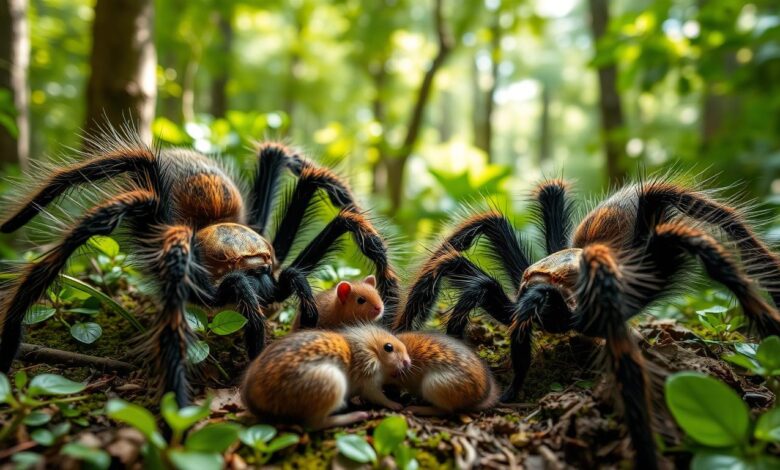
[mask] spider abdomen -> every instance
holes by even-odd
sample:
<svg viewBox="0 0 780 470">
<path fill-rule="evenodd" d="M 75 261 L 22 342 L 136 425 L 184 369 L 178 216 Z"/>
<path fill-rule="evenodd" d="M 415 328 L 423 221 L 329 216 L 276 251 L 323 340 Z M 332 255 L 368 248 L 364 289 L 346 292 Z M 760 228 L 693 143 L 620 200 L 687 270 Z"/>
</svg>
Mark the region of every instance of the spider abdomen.
<svg viewBox="0 0 780 470">
<path fill-rule="evenodd" d="M 234 223 L 221 223 L 208 226 L 197 232 L 198 246 L 202 254 L 204 264 L 215 282 L 229 272 L 236 271 L 257 270 L 273 266 L 274 258 L 273 249 L 270 243 L 256 232 L 246 226 Z"/>
<path fill-rule="evenodd" d="M 192 224 L 198 227 L 220 222 L 244 222 L 244 205 L 240 190 L 236 184 L 217 162 L 199 153 L 184 149 L 173 149 L 159 153 L 159 157 L 171 183 L 171 190 L 175 206 L 175 215 L 179 221 Z"/>
</svg>

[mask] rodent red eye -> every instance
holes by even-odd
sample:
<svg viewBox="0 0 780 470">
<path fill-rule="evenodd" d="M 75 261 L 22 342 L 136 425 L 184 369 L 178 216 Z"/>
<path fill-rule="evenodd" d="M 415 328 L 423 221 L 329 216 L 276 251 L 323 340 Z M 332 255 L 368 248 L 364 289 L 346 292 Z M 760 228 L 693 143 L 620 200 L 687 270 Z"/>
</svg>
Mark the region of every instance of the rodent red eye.
<svg viewBox="0 0 780 470">
<path fill-rule="evenodd" d="M 390 343 L 386 343 L 384 346 L 384 350 L 387 352 L 393 352 L 394 349 L 392 344 Z"/>
<path fill-rule="evenodd" d="M 367 301 L 366 300 L 364 297 L 360 297 L 357 299 L 357 303 L 362 305 L 363 304 Z"/>
</svg>

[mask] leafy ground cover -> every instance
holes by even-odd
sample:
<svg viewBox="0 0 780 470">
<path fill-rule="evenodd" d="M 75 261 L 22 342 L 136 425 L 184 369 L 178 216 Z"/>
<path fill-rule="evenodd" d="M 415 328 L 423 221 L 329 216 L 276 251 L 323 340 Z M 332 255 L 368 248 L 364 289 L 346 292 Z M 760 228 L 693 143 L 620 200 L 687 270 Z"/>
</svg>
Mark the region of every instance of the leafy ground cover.
<svg viewBox="0 0 780 470">
<path fill-rule="evenodd" d="M 109 239 L 100 239 L 84 264 L 74 263 L 65 282 L 27 316 L 28 343 L 90 356 L 82 361 L 26 351 L 9 378 L 0 376 L 0 466 L 32 469 L 40 465 L 91 468 L 115 466 L 157 468 L 241 468 L 272 465 L 287 468 L 504 468 L 521 464 L 529 468 L 601 467 L 614 468 L 630 465 L 631 447 L 615 401 L 615 386 L 601 366 L 601 343 L 575 335 L 538 335 L 531 372 L 518 403 L 499 406 L 487 413 L 441 418 L 425 418 L 373 408 L 370 420 L 355 426 L 311 433 L 297 427 L 273 427 L 256 423 L 242 410 L 235 385 L 245 365 L 242 341 L 243 318 L 231 311 L 207 312 L 192 308 L 187 319 L 200 338 L 189 357 L 203 373 L 197 383 L 198 405 L 178 410 L 171 396 L 157 397 L 147 381 L 147 372 L 126 342 L 154 311 L 147 291 Z M 779 464 L 780 412 L 774 406 L 780 371 L 780 338 L 770 338 L 759 345 L 748 341 L 729 298 L 718 291 L 706 291 L 676 299 L 655 312 L 660 319 L 645 316 L 637 325 L 644 354 L 650 365 L 658 417 L 656 425 L 666 460 L 678 466 L 748 468 L 768 468 Z M 481 318 L 468 328 L 468 339 L 504 385 L 509 377 L 508 342 L 503 329 Z M 288 304 L 275 313 L 270 322 L 273 338 L 287 333 L 294 309 Z M 360 270 L 333 267 L 321 274 L 323 288 L 340 278 L 361 276 Z M 90 363 L 94 356 L 113 360 L 109 363 Z"/>
</svg>

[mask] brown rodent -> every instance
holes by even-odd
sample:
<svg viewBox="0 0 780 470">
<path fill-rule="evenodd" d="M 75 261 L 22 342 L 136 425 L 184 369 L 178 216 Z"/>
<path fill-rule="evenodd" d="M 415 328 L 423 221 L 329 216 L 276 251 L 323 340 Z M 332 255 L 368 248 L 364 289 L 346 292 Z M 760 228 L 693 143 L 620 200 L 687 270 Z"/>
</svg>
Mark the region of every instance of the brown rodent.
<svg viewBox="0 0 780 470">
<path fill-rule="evenodd" d="M 344 326 L 376 321 L 380 319 L 384 312 L 384 304 L 376 288 L 376 279 L 374 275 L 369 275 L 361 281 L 354 282 L 344 281 L 339 282 L 335 287 L 322 292 L 316 296 L 315 301 L 319 316 L 317 324 L 317 328 L 332 329 Z M 293 330 L 298 330 L 300 326 L 300 311 L 293 325 Z"/>
<path fill-rule="evenodd" d="M 405 332 L 397 336 L 405 345 L 412 362 L 412 367 L 397 379 L 391 379 L 391 383 L 396 383 L 414 395 L 428 402 L 433 406 L 408 406 L 407 410 L 419 415 L 440 415 L 489 409 L 497 403 L 499 390 L 487 365 L 464 343 L 454 338 L 439 333 L 423 332 Z"/>
<path fill-rule="evenodd" d="M 258 417 L 271 421 L 297 423 L 315 429 L 344 425 L 367 419 L 367 412 L 357 412 L 331 416 L 335 412 L 346 405 L 348 398 L 358 396 L 366 400 L 396 410 L 403 407 L 385 396 L 381 385 L 410 368 L 410 360 L 403 343 L 385 329 L 372 325 L 361 325 L 347 328 L 341 331 L 307 330 L 293 333 L 272 343 L 249 365 L 241 387 L 242 398 L 247 408 Z"/>
</svg>

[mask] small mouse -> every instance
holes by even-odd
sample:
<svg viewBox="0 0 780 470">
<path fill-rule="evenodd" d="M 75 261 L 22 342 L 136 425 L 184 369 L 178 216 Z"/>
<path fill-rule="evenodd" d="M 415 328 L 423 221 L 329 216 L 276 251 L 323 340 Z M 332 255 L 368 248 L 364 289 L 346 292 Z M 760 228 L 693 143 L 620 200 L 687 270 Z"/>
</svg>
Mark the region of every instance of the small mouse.
<svg viewBox="0 0 780 470">
<path fill-rule="evenodd" d="M 413 365 L 410 369 L 397 378 L 391 378 L 391 383 L 395 383 L 409 392 L 431 404 L 433 406 L 410 406 L 405 409 L 413 414 L 433 416 L 485 410 L 494 406 L 499 400 L 499 389 L 486 363 L 462 341 L 443 334 L 430 332 L 405 332 L 397 335 L 398 339 L 405 345 Z"/>
<path fill-rule="evenodd" d="M 249 411 L 258 417 L 271 421 L 301 424 L 314 430 L 337 426 L 342 426 L 367 419 L 369 415 L 365 410 L 333 416 L 333 413 L 344 407 L 350 397 L 359 396 L 363 399 L 396 410 L 402 409 L 402 405 L 386 398 L 381 386 L 391 379 L 400 377 L 411 365 L 409 356 L 403 343 L 388 331 L 373 325 L 361 325 L 346 328 L 340 331 L 308 330 L 292 333 L 270 344 L 249 366 L 243 378 L 241 389 L 242 400 Z"/>
<path fill-rule="evenodd" d="M 376 288 L 376 279 L 375 275 L 370 275 L 358 282 L 341 281 L 333 288 L 322 292 L 315 297 L 315 301 L 318 313 L 317 328 L 332 329 L 344 326 L 377 321 L 381 318 L 384 312 L 384 304 Z M 300 311 L 293 325 L 293 331 L 300 329 Z"/>
</svg>

